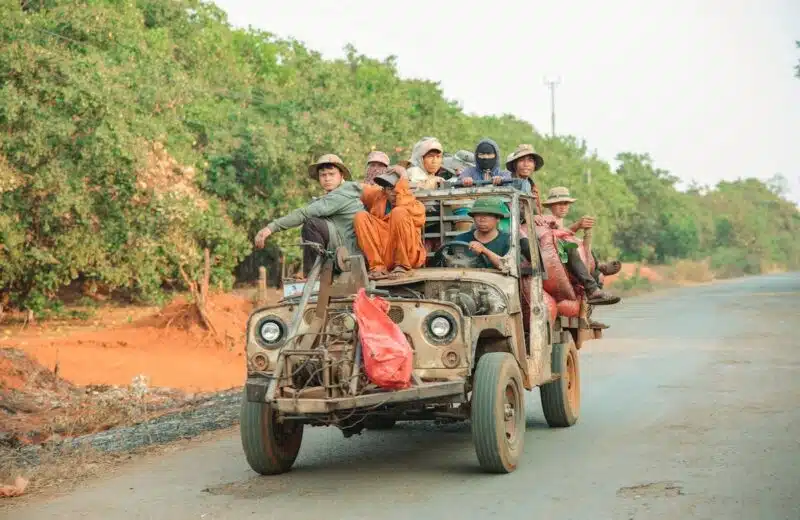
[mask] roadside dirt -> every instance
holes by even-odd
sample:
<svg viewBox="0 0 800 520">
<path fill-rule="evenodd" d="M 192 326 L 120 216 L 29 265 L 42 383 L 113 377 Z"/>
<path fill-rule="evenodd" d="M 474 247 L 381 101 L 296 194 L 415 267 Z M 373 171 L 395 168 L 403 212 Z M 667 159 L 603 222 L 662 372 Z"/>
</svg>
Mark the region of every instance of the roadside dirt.
<svg viewBox="0 0 800 520">
<path fill-rule="evenodd" d="M 140 309 L 115 308 L 101 312 L 87 323 L 75 320 L 48 322 L 22 330 L 5 326 L 0 342 L 1 347 L 20 349 L 58 376 L 76 385 L 129 385 L 136 376 L 146 376 L 149 386 L 174 388 L 192 392 L 222 390 L 241 384 L 245 323 L 253 304 L 249 299 L 233 294 L 212 295 L 209 304 L 209 316 L 219 335 L 218 341 L 199 324 L 192 305 L 180 296 L 162 310 L 152 309 L 144 315 Z"/>
<path fill-rule="evenodd" d="M 242 361 L 246 320 L 252 307 L 252 299 L 239 294 L 213 294 L 209 302 L 209 316 L 218 334 L 214 336 L 201 326 L 194 306 L 183 297 L 178 297 L 162 309 L 104 306 L 89 320 L 53 320 L 34 325 L 4 324 L 0 329 L 0 444 L 9 447 L 41 443 L 53 437 L 68 437 L 106 430 L 116 426 L 132 424 L 184 406 L 203 395 L 237 387 L 242 384 L 244 366 Z M 278 298 L 274 290 L 269 296 Z"/>
<path fill-rule="evenodd" d="M 54 485 L 79 474 L 96 471 L 122 453 L 160 442 L 169 442 L 232 425 L 238 417 L 230 402 L 237 399 L 244 375 L 244 350 L 246 321 L 253 305 L 252 296 L 236 293 L 212 294 L 208 303 L 208 315 L 217 333 L 216 337 L 203 327 L 193 304 L 179 296 L 162 309 L 103 305 L 87 320 L 65 319 L 24 324 L 7 319 L 0 327 L 0 494 L 14 494 L 21 475 L 32 482 L 26 492 Z M 273 289 L 268 297 L 277 302 L 278 291 Z M 63 468 L 68 465 L 76 475 L 65 475 Z"/>
</svg>

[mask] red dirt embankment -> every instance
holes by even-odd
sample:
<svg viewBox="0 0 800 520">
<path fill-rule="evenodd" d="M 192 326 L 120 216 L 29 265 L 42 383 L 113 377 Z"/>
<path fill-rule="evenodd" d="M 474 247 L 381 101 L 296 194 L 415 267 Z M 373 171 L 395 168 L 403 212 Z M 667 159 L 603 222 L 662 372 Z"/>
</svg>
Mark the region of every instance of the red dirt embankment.
<svg viewBox="0 0 800 520">
<path fill-rule="evenodd" d="M 244 350 L 246 321 L 252 308 L 252 300 L 232 294 L 210 295 L 207 309 L 209 318 L 217 333 L 217 338 L 203 327 L 195 306 L 179 297 L 162 310 L 151 309 L 138 319 L 133 318 L 142 309 L 128 308 L 100 308 L 96 322 L 52 321 L 20 329 L 19 325 L 4 325 L 0 330 L 0 447 L 41 442 L 55 435 L 70 436 L 100 431 L 116 426 L 137 422 L 192 401 L 196 394 L 242 386 L 245 376 Z"/>
<path fill-rule="evenodd" d="M 178 298 L 161 311 L 131 322 L 118 325 L 83 326 L 66 331 L 58 327 L 43 325 L 0 338 L 0 346 L 17 348 L 24 351 L 49 370 L 57 372 L 58 376 L 77 385 L 109 384 L 127 386 L 138 374 L 147 376 L 150 386 L 175 388 L 193 392 L 223 390 L 243 384 L 245 369 L 243 358 L 246 321 L 253 304 L 245 298 L 231 294 L 211 295 L 208 305 L 209 316 L 219 336 L 218 341 L 199 324 L 194 307 L 183 298 Z M 13 376 L 0 365 L 0 384 L 19 385 L 19 376 Z"/>
</svg>

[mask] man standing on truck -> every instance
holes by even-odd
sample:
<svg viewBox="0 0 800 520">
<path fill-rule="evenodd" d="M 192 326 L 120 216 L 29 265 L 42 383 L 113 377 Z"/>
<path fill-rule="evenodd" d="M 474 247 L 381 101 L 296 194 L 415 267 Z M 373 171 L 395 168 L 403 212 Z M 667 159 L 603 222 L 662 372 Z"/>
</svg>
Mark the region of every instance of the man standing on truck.
<svg viewBox="0 0 800 520">
<path fill-rule="evenodd" d="M 399 278 L 424 265 L 427 257 L 422 238 L 422 227 L 425 223 L 425 207 L 411 194 L 407 171 L 403 166 L 395 165 L 383 174 L 375 178 L 376 186 L 363 185 L 362 200 L 366 210 L 356 214 L 354 220 L 355 232 L 359 246 L 364 253 L 369 267 L 370 279 Z"/>
<path fill-rule="evenodd" d="M 303 241 L 317 243 L 329 250 L 334 250 L 340 246 L 344 246 L 353 254 L 359 254 L 353 223 L 355 215 L 364 209 L 361 199 L 361 188 L 359 184 L 351 181 L 351 173 L 340 158 L 334 154 L 324 154 L 308 168 L 308 176 L 319 183 L 326 194 L 304 207 L 299 208 L 271 222 L 257 233 L 254 241 L 257 248 L 263 248 L 268 237 L 277 232 L 302 225 L 301 234 Z M 316 259 L 316 254 L 311 248 L 303 247 L 303 275 L 307 277 Z"/>
</svg>

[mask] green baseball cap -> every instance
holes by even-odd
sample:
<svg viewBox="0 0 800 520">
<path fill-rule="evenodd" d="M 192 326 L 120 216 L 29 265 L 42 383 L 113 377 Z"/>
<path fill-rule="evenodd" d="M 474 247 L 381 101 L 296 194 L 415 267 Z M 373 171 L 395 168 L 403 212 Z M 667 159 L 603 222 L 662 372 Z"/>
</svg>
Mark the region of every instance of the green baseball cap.
<svg viewBox="0 0 800 520">
<path fill-rule="evenodd" d="M 497 216 L 500 218 L 504 218 L 510 216 L 505 202 L 501 199 L 495 198 L 482 198 L 475 201 L 468 214 L 473 217 L 476 214 L 489 214 Z"/>
</svg>

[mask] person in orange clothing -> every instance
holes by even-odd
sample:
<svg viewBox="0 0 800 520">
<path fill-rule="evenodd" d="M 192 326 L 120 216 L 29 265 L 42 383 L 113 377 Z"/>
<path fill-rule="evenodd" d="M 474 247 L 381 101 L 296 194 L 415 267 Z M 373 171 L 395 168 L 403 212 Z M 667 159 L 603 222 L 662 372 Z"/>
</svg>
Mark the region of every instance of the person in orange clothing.
<svg viewBox="0 0 800 520">
<path fill-rule="evenodd" d="M 370 279 L 398 278 L 409 274 L 412 270 L 425 264 L 427 255 L 422 240 L 422 227 L 425 222 L 425 207 L 411 194 L 408 176 L 405 167 L 395 165 L 384 173 L 374 178 L 375 185 L 363 185 L 361 200 L 367 210 L 356 213 L 354 219 L 355 234 L 360 248 L 365 255 L 369 268 Z"/>
</svg>

